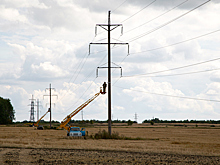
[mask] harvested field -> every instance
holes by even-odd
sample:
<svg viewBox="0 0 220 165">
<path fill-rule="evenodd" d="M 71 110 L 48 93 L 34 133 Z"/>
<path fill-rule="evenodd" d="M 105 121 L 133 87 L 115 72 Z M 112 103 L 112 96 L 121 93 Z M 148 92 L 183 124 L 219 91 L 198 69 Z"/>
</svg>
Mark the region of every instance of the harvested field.
<svg viewBox="0 0 220 165">
<path fill-rule="evenodd" d="M 143 138 L 145 140 L 122 140 L 102 139 L 98 140 L 89 138 L 85 139 L 75 139 L 66 136 L 66 130 L 36 130 L 36 128 L 30 127 L 0 127 L 0 164 L 81 164 L 146 164 L 220 164 L 220 130 L 218 126 L 213 128 L 207 127 L 177 127 L 171 126 L 165 127 L 142 125 L 134 125 L 132 127 L 120 126 L 113 126 L 112 131 L 118 132 L 124 136 L 136 138 L 137 137 Z M 106 126 L 96 126 L 92 127 L 86 127 L 86 129 L 89 133 L 89 135 L 94 134 L 100 130 L 104 129 L 108 130 Z"/>
<path fill-rule="evenodd" d="M 174 154 L 150 153 L 152 152 L 146 153 L 142 152 L 108 151 L 81 150 L 63 149 L 24 149 L 0 148 L 1 158 L 1 163 L 8 164 L 62 164 L 60 165 L 67 164 L 125 164 L 191 164 L 219 164 L 220 162 L 219 157 L 214 156 L 188 155 Z"/>
</svg>

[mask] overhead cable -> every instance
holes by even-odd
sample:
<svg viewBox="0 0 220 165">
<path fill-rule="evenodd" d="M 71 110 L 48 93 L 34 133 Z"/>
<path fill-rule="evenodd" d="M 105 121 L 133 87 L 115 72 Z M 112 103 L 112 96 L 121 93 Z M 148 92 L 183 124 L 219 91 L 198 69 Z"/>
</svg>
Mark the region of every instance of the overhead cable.
<svg viewBox="0 0 220 165">
<path fill-rule="evenodd" d="M 95 78 L 94 78 L 91 83 L 87 88 L 81 95 L 78 99 L 78 100 L 74 102 L 75 103 L 71 105 L 67 110 L 69 110 L 79 102 L 79 101 L 85 94 L 89 89 L 94 81 L 97 79 Z M 93 69 L 88 75 L 82 82 L 87 81 L 87 79 L 91 76 L 94 71 Z M 106 57 L 107 56 L 103 57 L 101 61 L 100 61 L 98 65 L 103 62 L 103 61 Z"/>
<path fill-rule="evenodd" d="M 213 69 L 198 71 L 190 72 L 175 74 L 164 75 L 160 75 L 150 76 L 142 75 L 140 76 L 151 77 L 163 77 L 178 76 L 185 75 L 194 74 L 208 72 L 213 71 L 220 70 L 220 68 L 215 68 L 217 69 Z M 121 76 L 124 77 L 136 77 L 136 75 L 132 76 Z"/>
<path fill-rule="evenodd" d="M 124 32 L 124 34 L 132 31 L 136 29 L 141 27 L 142 26 L 147 24 L 151 22 L 164 15 L 173 10 L 177 8 L 188 1 L 189 0 L 186 0 L 184 1 L 171 9 L 169 9 L 169 10 L 165 12 L 150 20 L 136 27 Z"/>
<path fill-rule="evenodd" d="M 128 0 L 126 0 L 122 2 L 119 6 L 112 10 L 112 12 L 114 12 L 126 2 Z"/>
<path fill-rule="evenodd" d="M 143 53 L 147 52 L 154 51 L 161 49 L 162 49 L 173 46 L 177 45 L 193 40 L 209 35 L 220 31 L 220 29 L 214 31 L 204 34 L 203 34 L 199 36 L 194 37 L 189 39 L 178 42 L 172 44 L 159 47 L 155 48 L 142 51 L 138 52 L 129 53 L 129 55 L 125 56 L 125 58 L 121 61 L 119 65 L 130 55 Z M 106 51 L 108 50 L 104 50 L 96 52 L 97 53 L 107 52 Z M 117 47 L 112 47 L 112 49 L 119 48 Z M 92 54 L 96 54 L 94 53 L 89 53 Z"/>
<path fill-rule="evenodd" d="M 76 69 L 75 71 L 69 80 L 68 83 L 70 83 L 70 82 L 75 75 L 77 71 L 78 71 L 78 72 L 78 73 L 73 82 L 75 82 L 75 81 L 79 74 L 86 61 L 88 57 L 88 53 L 86 53 L 87 57 L 86 58 L 85 57 L 83 58 L 82 59 L 79 63 L 79 64 Z M 62 100 L 63 99 L 67 92 L 61 97 L 61 98 L 57 100 L 57 102 Z M 70 89 L 72 85 L 73 84 L 71 84 L 68 89 Z M 81 68 L 80 68 L 81 64 L 83 64 Z M 78 70 L 78 69 L 80 69 L 79 72 Z M 64 88 L 63 86 L 63 88 L 62 91 Z M 85 61 L 83 60 L 85 59 Z"/>
<path fill-rule="evenodd" d="M 168 45 L 163 46 L 155 48 L 142 51 L 141 52 L 129 53 L 129 55 L 142 53 L 146 52 L 153 51 L 169 47 L 184 43 L 189 41 L 193 40 L 206 36 L 220 31 L 220 29 L 213 31 L 202 35 L 198 36 L 185 40 L 175 43 Z"/>
<path fill-rule="evenodd" d="M 67 110 L 70 110 L 73 106 L 79 102 L 79 101 L 89 89 L 94 82 L 96 78 L 94 79 L 93 80 L 87 88 L 78 99 L 79 100 L 75 101 L 75 103 L 70 106 Z"/>
<path fill-rule="evenodd" d="M 121 21 L 121 23 L 125 22 L 126 21 L 134 16 L 139 13 L 146 8 L 150 6 L 155 2 L 157 1 L 155 0 L 153 1 L 149 4 L 148 4 L 143 8 L 137 12 L 125 19 L 126 20 Z"/>
<path fill-rule="evenodd" d="M 215 61 L 220 60 L 220 58 L 215 58 L 217 59 L 213 59 L 197 63 L 192 64 L 179 67 L 169 69 L 160 71 L 152 72 L 150 73 L 140 74 L 128 76 L 122 76 L 124 77 L 128 77 L 141 76 L 153 74 L 165 72 L 174 70 L 181 69 L 194 66 L 206 63 Z"/>
<path fill-rule="evenodd" d="M 156 31 L 156 30 L 160 29 L 165 26 L 179 19 L 193 11 L 199 8 L 207 3 L 211 1 L 212 0 L 209 0 L 205 2 L 196 7 L 181 15 L 163 24 L 149 31 L 135 37 L 129 40 L 129 42 L 132 42 L 145 36 Z"/>
<path fill-rule="evenodd" d="M 171 97 L 185 99 L 195 100 L 202 101 L 218 102 L 220 103 L 220 100 L 207 99 L 199 98 L 188 97 L 182 96 L 178 96 L 165 94 L 155 93 L 144 91 L 137 90 L 133 89 L 130 89 L 122 87 L 116 86 L 114 84 L 114 87 L 121 88 L 121 89 L 125 89 L 133 91 L 145 93 L 150 94 L 162 96 Z"/>
</svg>

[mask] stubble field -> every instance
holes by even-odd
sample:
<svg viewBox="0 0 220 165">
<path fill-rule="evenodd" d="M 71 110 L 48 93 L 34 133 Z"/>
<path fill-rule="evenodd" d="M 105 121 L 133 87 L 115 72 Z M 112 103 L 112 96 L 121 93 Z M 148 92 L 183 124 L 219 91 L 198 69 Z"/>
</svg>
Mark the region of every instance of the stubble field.
<svg viewBox="0 0 220 165">
<path fill-rule="evenodd" d="M 84 139 L 76 139 L 66 136 L 66 130 L 52 130 L 48 129 L 44 130 L 38 130 L 32 127 L 12 127 L 0 126 L 0 164 L 220 164 L 220 130 L 218 124 L 214 127 L 203 125 L 196 127 L 193 125 L 184 126 L 162 125 L 153 125 L 155 126 L 134 124 L 131 126 L 113 125 L 112 132 L 116 132 L 127 137 L 135 138 L 139 137 L 143 140 L 130 140 L 94 139 L 90 138 Z M 89 135 L 93 135 L 99 131 L 104 129 L 107 130 L 107 126 L 101 125 L 96 125 L 92 127 L 86 127 L 86 131 L 88 131 Z"/>
</svg>

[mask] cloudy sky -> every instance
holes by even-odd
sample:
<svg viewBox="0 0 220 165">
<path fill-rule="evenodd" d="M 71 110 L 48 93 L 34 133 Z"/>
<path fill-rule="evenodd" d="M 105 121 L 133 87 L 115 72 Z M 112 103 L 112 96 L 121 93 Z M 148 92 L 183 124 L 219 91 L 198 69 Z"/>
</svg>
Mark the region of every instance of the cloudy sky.
<svg viewBox="0 0 220 165">
<path fill-rule="evenodd" d="M 98 92 L 103 82 L 107 81 L 107 69 L 99 69 L 97 78 L 96 71 L 97 67 L 107 67 L 107 45 L 91 45 L 89 55 L 89 43 L 107 42 L 107 31 L 97 26 L 97 35 L 95 35 L 96 24 L 107 24 L 108 16 L 108 11 L 111 11 L 111 24 L 123 24 L 123 35 L 121 35 L 121 27 L 118 27 L 111 32 L 111 41 L 119 43 L 129 43 L 129 55 L 127 45 L 112 45 L 112 67 L 122 67 L 122 78 L 120 69 L 112 69 L 112 118 L 122 120 L 134 119 L 136 112 L 139 122 L 155 117 L 165 120 L 183 120 L 187 119 L 206 120 L 220 120 L 220 23 L 219 19 L 220 11 L 220 0 L 141 0 L 137 1 L 129 0 L 114 0 L 104 1 L 98 0 L 92 1 L 84 0 L 0 0 L 0 96 L 11 100 L 16 113 L 16 121 L 30 120 L 30 100 L 33 94 L 34 99 L 39 99 L 41 104 L 40 111 L 40 117 L 47 111 L 49 100 L 47 87 L 52 83 L 52 94 L 59 97 L 53 97 L 52 119 L 60 121 L 85 101 Z M 83 119 L 107 120 L 107 95 L 101 95 L 83 111 Z M 82 113 L 78 113 L 73 119 L 82 119 Z M 49 114 L 44 118 L 49 121 Z"/>
</svg>

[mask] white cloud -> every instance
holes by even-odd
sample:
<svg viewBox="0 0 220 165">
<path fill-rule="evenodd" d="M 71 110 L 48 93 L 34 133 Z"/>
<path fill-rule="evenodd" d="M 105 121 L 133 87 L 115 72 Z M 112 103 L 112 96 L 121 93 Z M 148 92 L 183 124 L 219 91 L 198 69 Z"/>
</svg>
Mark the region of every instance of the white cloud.
<svg viewBox="0 0 220 165">
<path fill-rule="evenodd" d="M 112 49 L 112 63 L 122 66 L 123 75 L 134 75 L 169 70 L 168 72 L 155 73 L 147 76 L 177 74 L 218 68 L 220 61 L 215 61 L 196 66 L 183 68 L 178 70 L 172 70 L 172 68 L 179 67 L 213 59 L 219 57 L 219 32 L 214 33 L 194 40 L 152 51 L 146 51 L 156 48 L 176 43 L 217 30 L 220 24 L 218 20 L 220 8 L 220 2 L 212 1 L 202 7 L 171 23 L 158 29 L 162 25 L 202 3 L 203 2 L 189 0 L 181 6 L 163 15 L 160 15 L 184 1 L 164 1 L 160 0 L 134 16 L 130 17 L 152 1 L 126 1 L 123 5 L 116 9 L 122 2 L 116 1 L 108 1 L 66 0 L 60 1 L 56 0 L 48 1 L 32 0 L 34 1 L 24 0 L 10 1 L 2 0 L 0 6 L 0 29 L 1 33 L 0 46 L 3 56 L 0 57 L 1 76 L 0 83 L 1 87 L 0 96 L 10 97 L 15 107 L 17 120 L 29 120 L 29 114 L 27 105 L 32 94 L 41 99 L 45 93 L 44 89 L 50 82 L 55 86 L 58 99 L 52 98 L 57 104 L 53 112 L 54 120 L 60 120 L 98 91 L 101 85 L 107 78 L 99 77 L 95 79 L 95 71 L 98 66 L 106 66 L 107 51 L 100 52 L 102 50 L 107 50 L 106 46 L 97 45 L 91 47 L 91 51 L 100 53 L 88 55 L 89 42 L 107 42 L 107 32 L 99 26 L 98 34 L 93 40 L 96 24 L 107 24 L 108 10 L 112 10 L 111 23 L 119 23 L 123 23 L 124 33 L 121 37 L 119 27 L 111 32 L 112 42 L 129 42 L 131 53 L 138 53 L 127 56 L 127 47 L 123 46 Z M 218 103 L 205 101 L 191 100 L 124 90 L 113 87 L 112 97 L 113 119 L 133 119 L 135 111 L 139 116 L 139 122 L 154 116 L 163 119 L 215 119 L 219 116 Z M 122 86 L 129 89 L 133 89 L 147 92 L 178 96 L 201 98 L 220 100 L 218 96 L 219 90 L 219 75 L 217 70 L 213 72 L 208 72 L 178 76 L 156 77 L 122 77 L 115 85 Z M 93 103 L 84 110 L 85 119 L 107 119 L 107 101 L 106 96 L 101 96 Z M 113 75 L 113 83 L 120 77 L 117 69 Z M 144 34 L 141 38 L 130 42 L 131 38 Z M 107 70 L 103 69 L 100 75 L 106 75 Z M 81 119 L 80 113 L 75 119 Z M 46 99 L 41 102 L 46 105 Z M 46 107 L 40 111 L 46 111 Z M 126 32 L 134 28 L 135 30 Z M 123 22 L 126 18 L 130 18 Z"/>
<path fill-rule="evenodd" d="M 219 71 L 215 71 L 217 72 L 213 72 L 211 75 L 210 79 L 215 82 L 220 82 L 220 75 Z"/>
<path fill-rule="evenodd" d="M 44 76 L 46 77 L 52 75 L 52 77 L 61 77 L 66 75 L 68 73 L 66 72 L 65 72 L 62 70 L 57 66 L 51 64 L 51 62 L 43 62 L 45 63 L 40 63 L 40 65 L 33 65 L 32 63 L 31 68 L 32 68 L 34 73 L 37 73 L 41 75 L 42 73 L 43 75 L 44 73 L 43 78 Z M 46 76 L 45 73 L 46 73 L 47 73 Z"/>
<path fill-rule="evenodd" d="M 23 15 L 20 14 L 18 10 L 11 8 L 5 8 L 4 6 L 0 5 L 0 11 L 1 9 L 0 15 L 0 19 L 2 19 L 8 21 L 16 21 L 23 22 L 27 22 L 27 18 Z"/>
<path fill-rule="evenodd" d="M 24 46 L 17 44 L 13 44 L 9 43 L 7 44 L 13 48 L 13 53 L 19 55 L 22 61 L 24 61 L 26 57 L 25 56 L 25 47 Z"/>
</svg>

